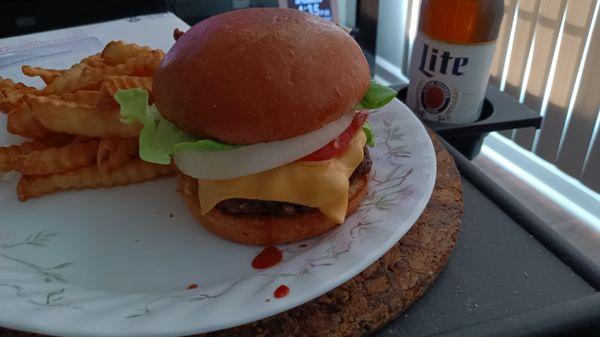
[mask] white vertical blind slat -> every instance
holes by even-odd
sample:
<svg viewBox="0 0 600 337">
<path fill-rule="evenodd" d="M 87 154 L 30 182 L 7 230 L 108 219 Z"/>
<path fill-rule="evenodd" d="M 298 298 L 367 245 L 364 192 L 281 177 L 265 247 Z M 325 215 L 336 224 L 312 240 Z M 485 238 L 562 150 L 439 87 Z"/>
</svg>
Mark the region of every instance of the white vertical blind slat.
<svg viewBox="0 0 600 337">
<path fill-rule="evenodd" d="M 539 138 L 534 143 L 534 150 L 541 157 L 551 162 L 555 161 L 566 117 L 580 62 L 582 58 L 584 46 L 596 1 L 592 0 L 572 0 L 567 3 L 566 20 L 561 41 L 555 75 L 550 94 L 541 129 L 535 137 Z"/>
<path fill-rule="evenodd" d="M 535 111 L 540 112 L 542 108 L 543 99 L 548 83 L 552 61 L 558 38 L 561 24 L 567 2 L 566 0 L 542 0 L 535 30 L 533 45 L 533 52 L 530 70 L 529 78 L 524 99 L 524 103 Z M 535 128 L 528 128 L 516 130 L 514 140 L 516 142 L 524 148 L 530 150 L 532 147 L 535 134 Z"/>
<path fill-rule="evenodd" d="M 505 74 L 506 80 L 504 91 L 519 101 L 521 88 L 525 79 L 525 73 L 528 57 L 531 47 L 539 8 L 540 0 L 518 0 L 517 17 L 513 35 L 513 41 L 508 62 L 507 74 Z M 505 136 L 511 139 L 513 134 L 512 130 L 508 130 L 501 133 Z"/>
<path fill-rule="evenodd" d="M 600 69 L 600 29 L 596 18 L 596 23 L 591 32 L 590 45 L 583 70 L 580 84 L 580 88 L 575 99 L 572 112 L 565 129 L 564 138 L 560 147 L 557 159 L 557 166 L 565 172 L 577 178 L 579 178 L 591 140 L 600 106 L 600 76 L 598 76 Z M 596 153 L 591 152 L 590 156 L 600 156 L 598 148 Z M 600 171 L 595 179 L 600 180 Z"/>
<path fill-rule="evenodd" d="M 518 4 L 518 9 L 517 20 L 511 54 L 510 57 L 507 78 L 506 76 L 505 92 L 511 95 L 517 100 L 519 100 L 522 87 L 524 83 L 526 69 L 528 57 L 532 44 L 537 19 L 537 15 L 540 4 L 540 0 L 520 0 Z"/>
<path fill-rule="evenodd" d="M 597 116 L 597 119 L 595 125 L 596 126 L 595 139 L 592 139 L 592 145 L 590 143 L 589 154 L 581 175 L 581 182 L 589 187 L 594 190 L 600 193 L 600 129 L 600 116 Z"/>
<path fill-rule="evenodd" d="M 514 35 L 517 22 L 515 18 L 518 13 L 518 4 L 519 0 L 504 0 L 505 7 L 503 16 L 503 20 L 500 28 L 497 40 L 496 49 L 492 60 L 492 64 L 490 70 L 490 82 L 500 88 L 502 88 L 502 83 L 506 67 L 509 63 L 512 42 L 511 40 Z M 508 130 L 500 131 L 500 134 L 508 138 L 512 137 L 512 131 Z"/>
<path fill-rule="evenodd" d="M 500 87 L 505 61 L 506 54 L 508 47 L 511 31 L 513 24 L 514 13 L 517 8 L 517 0 L 505 0 L 504 12 L 502 22 L 497 40 L 496 48 L 490 71 L 490 82 L 497 87 Z"/>
<path fill-rule="evenodd" d="M 416 25 L 418 21 L 418 15 L 413 15 L 420 5 L 420 0 L 407 0 L 406 9 L 406 17 L 404 35 L 405 33 L 405 38 L 402 69 L 404 74 L 408 75 L 410 70 L 410 61 L 412 50 L 412 40 L 410 35 L 411 31 L 411 26 Z"/>
</svg>

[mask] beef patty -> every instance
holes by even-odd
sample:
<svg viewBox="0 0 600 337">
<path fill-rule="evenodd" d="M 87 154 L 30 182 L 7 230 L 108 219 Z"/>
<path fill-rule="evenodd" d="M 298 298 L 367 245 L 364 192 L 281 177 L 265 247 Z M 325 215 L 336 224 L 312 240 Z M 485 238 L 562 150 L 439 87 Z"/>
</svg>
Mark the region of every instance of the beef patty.
<svg viewBox="0 0 600 337">
<path fill-rule="evenodd" d="M 271 214 L 284 216 L 313 211 L 317 209 L 316 208 L 290 203 L 284 202 L 249 199 L 234 198 L 221 201 L 215 206 L 219 209 L 233 214 Z M 355 170 L 351 176 L 350 181 L 355 179 L 370 171 L 372 166 L 372 160 L 368 150 L 365 146 L 363 160 Z"/>
</svg>

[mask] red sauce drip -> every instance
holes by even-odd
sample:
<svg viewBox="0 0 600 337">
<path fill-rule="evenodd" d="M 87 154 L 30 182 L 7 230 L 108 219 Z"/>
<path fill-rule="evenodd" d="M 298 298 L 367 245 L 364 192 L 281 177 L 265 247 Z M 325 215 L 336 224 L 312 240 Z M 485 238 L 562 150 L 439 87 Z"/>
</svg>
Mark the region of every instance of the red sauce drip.
<svg viewBox="0 0 600 337">
<path fill-rule="evenodd" d="M 252 267 L 256 269 L 265 269 L 273 266 L 279 263 L 283 258 L 283 254 L 278 248 L 273 246 L 269 246 L 264 249 L 253 259 L 252 263 Z"/>
<path fill-rule="evenodd" d="M 188 285 L 186 289 L 187 289 L 189 290 L 198 288 L 198 285 L 196 284 L 192 284 Z"/>
<path fill-rule="evenodd" d="M 274 297 L 277 298 L 282 298 L 288 295 L 290 290 L 286 285 L 280 285 L 274 292 Z"/>
<path fill-rule="evenodd" d="M 184 32 L 180 30 L 177 28 L 176 28 L 173 33 L 174 40 L 177 41 L 184 33 Z"/>
</svg>

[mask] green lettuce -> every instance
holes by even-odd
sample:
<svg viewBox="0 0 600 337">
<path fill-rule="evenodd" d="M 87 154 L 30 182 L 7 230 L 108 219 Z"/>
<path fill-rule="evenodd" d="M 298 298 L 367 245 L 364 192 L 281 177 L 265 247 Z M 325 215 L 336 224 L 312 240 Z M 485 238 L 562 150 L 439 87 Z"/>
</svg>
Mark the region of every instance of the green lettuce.
<svg viewBox="0 0 600 337">
<path fill-rule="evenodd" d="M 375 145 L 375 141 L 374 134 L 370 125 L 368 122 L 365 122 L 364 126 L 363 124 L 363 130 L 365 133 L 367 138 L 366 145 L 370 146 L 368 147 L 372 147 Z"/>
<path fill-rule="evenodd" d="M 162 117 L 154 105 L 148 105 L 149 94 L 144 90 L 139 88 L 118 91 L 114 96 L 121 108 L 121 122 L 126 123 L 140 122 L 143 126 L 139 140 L 139 155 L 144 161 L 160 164 L 169 164 L 174 153 L 182 150 L 201 151 L 217 151 L 233 149 L 237 146 L 206 139 L 198 139 L 182 130 L 166 119 Z M 367 93 L 357 108 L 362 109 L 374 109 L 382 107 L 394 98 L 397 93 L 393 90 L 372 82 Z M 372 129 L 366 122 L 362 128 L 367 136 L 367 145 L 374 146 L 374 137 Z"/>
<path fill-rule="evenodd" d="M 366 94 L 363 98 L 361 102 L 355 107 L 358 109 L 375 109 L 380 108 L 389 103 L 392 99 L 396 97 L 397 93 L 396 91 L 386 86 L 376 83 L 372 81 Z"/>
<path fill-rule="evenodd" d="M 138 120 L 143 126 L 140 133 L 139 144 L 139 155 L 144 161 L 160 164 L 169 164 L 171 161 L 171 157 L 175 152 L 183 150 L 206 151 L 215 151 L 233 149 L 235 146 L 204 139 L 199 140 L 183 131 L 169 121 L 162 117 L 154 105 L 148 106 L 148 94 L 145 90 L 138 88 L 133 89 L 121 90 L 114 95 L 115 100 L 120 104 L 121 110 L 122 122 L 127 123 L 132 123 Z"/>
</svg>

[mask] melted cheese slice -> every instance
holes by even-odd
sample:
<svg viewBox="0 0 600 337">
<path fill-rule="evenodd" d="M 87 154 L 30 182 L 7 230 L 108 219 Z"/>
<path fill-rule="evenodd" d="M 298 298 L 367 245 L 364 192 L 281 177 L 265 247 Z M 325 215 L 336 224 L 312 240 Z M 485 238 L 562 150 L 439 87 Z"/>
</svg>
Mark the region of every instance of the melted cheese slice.
<svg viewBox="0 0 600 337">
<path fill-rule="evenodd" d="M 348 204 L 349 178 L 362 161 L 364 155 L 363 151 L 366 141 L 366 135 L 361 129 L 352 139 L 347 149 L 341 156 L 322 161 L 297 161 L 266 171 L 247 176 L 226 180 L 198 180 L 198 189 L 199 201 L 203 215 L 207 213 L 223 200 L 235 198 L 251 199 L 286 202 L 318 208 L 322 213 L 335 222 L 340 223 L 344 222 Z"/>
</svg>

